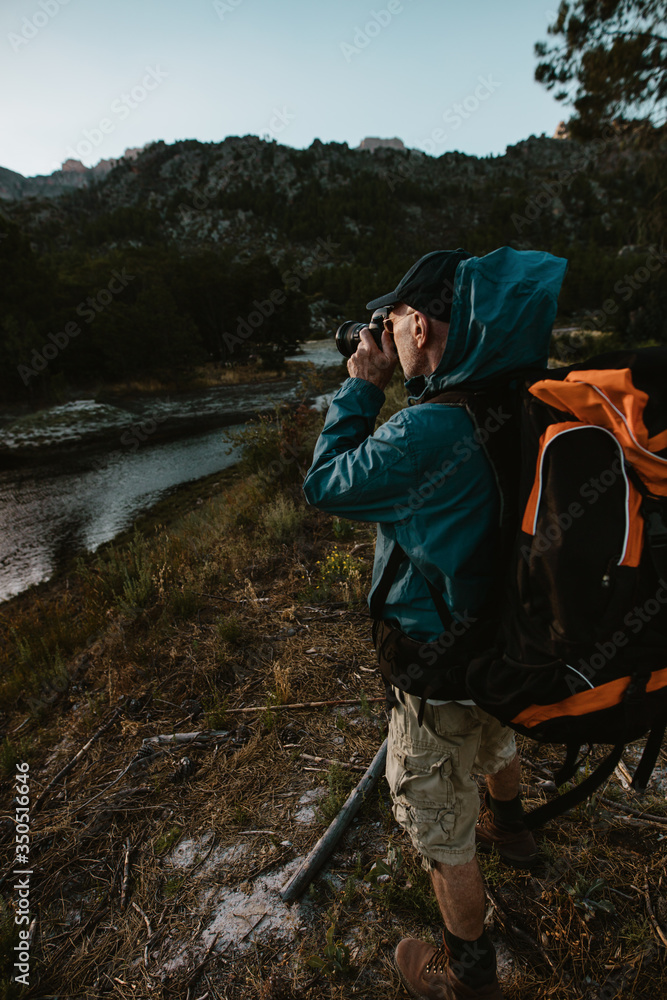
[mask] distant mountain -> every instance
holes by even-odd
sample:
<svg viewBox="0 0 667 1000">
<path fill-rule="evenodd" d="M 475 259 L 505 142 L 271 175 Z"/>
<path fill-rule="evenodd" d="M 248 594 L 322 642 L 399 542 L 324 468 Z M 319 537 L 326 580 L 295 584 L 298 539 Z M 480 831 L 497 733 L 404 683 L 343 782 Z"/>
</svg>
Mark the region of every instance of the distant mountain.
<svg viewBox="0 0 667 1000">
<path fill-rule="evenodd" d="M 502 246 L 550 251 L 570 261 L 559 302 L 559 320 L 597 330 L 615 325 L 629 343 L 648 338 L 667 341 L 667 288 L 660 279 L 666 258 L 652 243 L 663 209 L 664 153 L 657 144 L 651 152 L 638 150 L 628 136 L 582 144 L 567 138 L 531 137 L 508 148 L 504 155 L 479 158 L 451 150 L 438 157 L 384 143 L 361 149 L 315 140 L 308 149 L 295 149 L 253 136 L 230 137 L 219 143 L 188 140 L 167 144 L 161 141 L 91 170 L 72 160 L 50 177 L 24 178 L 9 170 L 0 171 L 0 265 L 6 280 L 0 284 L 0 387 L 12 398 L 59 378 L 73 385 L 101 378 L 122 378 L 206 356 L 226 364 L 256 355 L 270 362 L 313 331 L 332 332 L 344 317 L 363 319 L 371 292 L 390 287 L 420 255 L 434 249 L 463 247 L 480 256 Z M 78 347 L 60 349 L 74 336 Z"/>
<path fill-rule="evenodd" d="M 69 159 L 63 162 L 61 169 L 48 175 L 38 175 L 31 177 L 25 177 L 19 173 L 0 167 L 0 200 L 12 201 L 30 197 L 40 197 L 49 198 L 56 197 L 65 192 L 86 187 L 91 183 L 104 177 L 121 160 L 117 159 L 102 159 L 95 166 L 88 168 L 77 159 Z M 125 150 L 123 158 L 132 159 L 140 152 L 140 148 Z"/>
<path fill-rule="evenodd" d="M 372 137 L 367 137 L 362 140 L 357 148 L 373 151 L 378 148 L 389 148 L 405 150 L 405 146 L 401 139 L 397 138 L 388 139 L 384 139 Z"/>
<path fill-rule="evenodd" d="M 346 144 L 315 142 L 303 151 L 247 135 L 209 144 L 187 139 L 169 145 L 160 141 L 115 162 L 106 161 L 90 171 L 71 161 L 47 178 L 23 178 L 10 171 L 0 171 L 0 185 L 6 212 L 27 232 L 36 248 L 51 252 L 84 245 L 91 250 L 156 242 L 182 247 L 225 248 L 239 260 L 265 252 L 276 265 L 291 257 L 306 258 L 319 237 L 332 239 L 356 260 L 403 260 L 432 247 L 466 245 L 480 254 L 500 245 L 563 250 L 571 244 L 594 243 L 615 252 L 624 245 L 646 242 L 636 231 L 637 210 L 646 198 L 646 187 L 637 184 L 638 154 L 621 141 L 581 144 L 571 140 L 534 136 L 507 148 L 505 155 L 480 158 L 453 151 L 436 157 L 392 145 L 400 140 L 363 140 L 383 144 L 351 150 Z"/>
</svg>

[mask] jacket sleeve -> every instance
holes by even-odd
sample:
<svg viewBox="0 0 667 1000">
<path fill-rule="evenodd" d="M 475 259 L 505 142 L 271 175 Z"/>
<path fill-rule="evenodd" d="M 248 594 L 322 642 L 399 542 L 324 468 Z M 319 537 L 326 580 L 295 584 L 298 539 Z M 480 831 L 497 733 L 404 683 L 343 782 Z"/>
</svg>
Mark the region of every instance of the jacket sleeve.
<svg viewBox="0 0 667 1000">
<path fill-rule="evenodd" d="M 308 503 L 330 513 L 361 521 L 391 523 L 405 518 L 405 499 L 416 480 L 414 449 L 410 446 L 410 427 L 401 410 L 373 433 L 376 419 L 384 401 L 384 393 L 369 381 L 350 377 L 332 399 L 322 432 L 315 447 L 312 465 L 305 479 L 303 488 Z"/>
</svg>

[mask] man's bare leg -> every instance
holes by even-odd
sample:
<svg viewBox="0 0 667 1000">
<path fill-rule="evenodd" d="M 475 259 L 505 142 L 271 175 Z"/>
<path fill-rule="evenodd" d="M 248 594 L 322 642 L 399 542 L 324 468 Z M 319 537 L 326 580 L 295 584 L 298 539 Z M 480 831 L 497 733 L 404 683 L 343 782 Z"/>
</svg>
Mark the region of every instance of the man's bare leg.
<svg viewBox="0 0 667 1000">
<path fill-rule="evenodd" d="M 485 778 L 490 795 L 497 801 L 508 801 L 514 799 L 519 793 L 521 766 L 519 756 L 515 755 L 506 767 L 492 775 L 486 775 Z"/>
<path fill-rule="evenodd" d="M 477 859 L 473 858 L 470 862 L 460 865 L 449 865 L 437 863 L 431 874 L 435 894 L 446 927 L 455 935 L 464 940 L 476 940 L 484 930 L 485 896 L 482 878 Z M 486 776 L 487 788 L 496 801 L 510 801 L 519 794 L 520 771 L 521 767 L 519 758 L 516 754 L 503 770 Z"/>
<path fill-rule="evenodd" d="M 431 873 L 434 890 L 444 923 L 450 932 L 463 940 L 472 941 L 477 940 L 484 931 L 485 897 L 481 873 L 477 859 L 473 858 L 470 862 L 458 865 L 449 865 L 437 862 Z"/>
</svg>

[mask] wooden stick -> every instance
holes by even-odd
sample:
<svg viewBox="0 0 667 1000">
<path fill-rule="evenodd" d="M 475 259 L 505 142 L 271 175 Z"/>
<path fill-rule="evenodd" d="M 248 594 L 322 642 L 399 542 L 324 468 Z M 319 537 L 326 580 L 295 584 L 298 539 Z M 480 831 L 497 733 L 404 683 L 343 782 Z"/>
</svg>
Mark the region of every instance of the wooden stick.
<svg viewBox="0 0 667 1000">
<path fill-rule="evenodd" d="M 142 739 L 142 745 L 151 744 L 186 744 L 201 740 L 209 740 L 217 738 L 221 738 L 229 736 L 229 731 L 215 730 L 204 730 L 195 732 L 166 734 L 162 734 Z"/>
<path fill-rule="evenodd" d="M 210 956 L 211 952 L 217 941 L 220 932 L 216 932 L 208 947 L 203 959 L 197 964 L 189 975 L 186 981 L 187 987 L 187 995 L 189 996 L 191 988 L 195 981 L 199 973 L 203 968 Z"/>
<path fill-rule="evenodd" d="M 543 957 L 554 972 L 559 971 L 557 966 L 542 945 L 523 929 L 512 922 L 494 891 L 485 885 L 485 893 L 503 922 L 505 928 L 516 936 L 521 940 L 535 948 Z M 561 973 L 565 975 L 564 970 L 560 969 Z"/>
<path fill-rule="evenodd" d="M 291 903 L 297 900 L 332 853 L 340 838 L 384 772 L 387 750 L 387 740 L 386 738 L 357 786 L 350 794 L 336 817 L 308 855 L 301 866 L 279 893 L 284 903 Z"/>
<path fill-rule="evenodd" d="M 250 713 L 278 709 L 298 709 L 314 707 L 346 705 L 354 705 L 361 704 L 361 699 L 352 699 L 350 700 L 341 700 L 319 701 L 300 703 L 282 704 L 259 706 L 237 708 L 225 709 L 225 714 L 229 714 L 239 712 Z M 381 702 L 385 702 L 385 697 L 373 697 L 365 699 L 368 703 Z"/>
<path fill-rule="evenodd" d="M 635 809 L 600 796 L 599 801 L 613 810 L 621 812 L 631 816 L 637 817 L 646 822 L 663 826 L 667 825 L 667 816 L 660 816 Z"/>
<path fill-rule="evenodd" d="M 149 939 L 154 934 L 149 918 L 143 910 L 139 907 L 137 903 L 133 901 L 131 905 L 142 917 L 146 923 Z"/>
<path fill-rule="evenodd" d="M 131 845 L 129 836 L 126 841 L 126 848 L 124 862 L 124 872 L 121 890 L 120 909 L 124 910 L 127 898 L 127 893 L 129 885 L 130 869 L 130 861 Z"/>
<path fill-rule="evenodd" d="M 644 888 L 644 894 L 648 916 L 653 929 L 663 946 L 667 948 L 667 938 L 654 913 L 650 899 L 648 879 L 648 869 L 647 867 Z"/>
<path fill-rule="evenodd" d="M 326 758 L 305 753 L 300 753 L 300 758 L 313 762 L 337 766 L 346 769 L 352 770 L 365 771 L 366 769 L 363 765 L 359 765 L 352 763 L 341 762 Z"/>
<path fill-rule="evenodd" d="M 139 907 L 137 903 L 133 901 L 131 905 L 143 918 L 146 924 L 148 933 L 148 938 L 144 948 L 144 966 L 148 967 L 148 949 L 149 943 L 152 939 L 154 933 L 149 919 L 145 912 Z"/>
<path fill-rule="evenodd" d="M 70 771 L 92 745 L 98 739 L 112 726 L 123 710 L 116 708 L 109 719 L 99 728 L 82 748 L 78 752 L 70 762 L 62 768 L 43 790 L 32 807 L 33 814 L 43 805 L 55 784 Z"/>
</svg>

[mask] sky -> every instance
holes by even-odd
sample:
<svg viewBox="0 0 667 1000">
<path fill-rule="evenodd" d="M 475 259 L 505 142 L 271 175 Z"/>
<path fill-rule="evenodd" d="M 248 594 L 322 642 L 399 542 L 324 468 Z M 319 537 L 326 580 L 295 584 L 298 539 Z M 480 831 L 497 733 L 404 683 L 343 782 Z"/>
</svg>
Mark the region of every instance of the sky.
<svg viewBox="0 0 667 1000">
<path fill-rule="evenodd" d="M 231 135 L 259 135 L 296 148 L 307 148 L 315 138 L 357 146 L 364 137 L 401 138 L 406 145 L 438 156 L 453 149 L 479 156 L 504 154 L 506 147 L 532 135 L 552 135 L 568 110 L 534 80 L 534 43 L 547 38 L 547 26 L 556 18 L 556 0 L 271 0 L 1 0 L 0 19 L 0 165 L 28 176 L 50 173 L 71 157 L 89 166 L 151 141 L 191 139 L 216 143 Z"/>
</svg>

